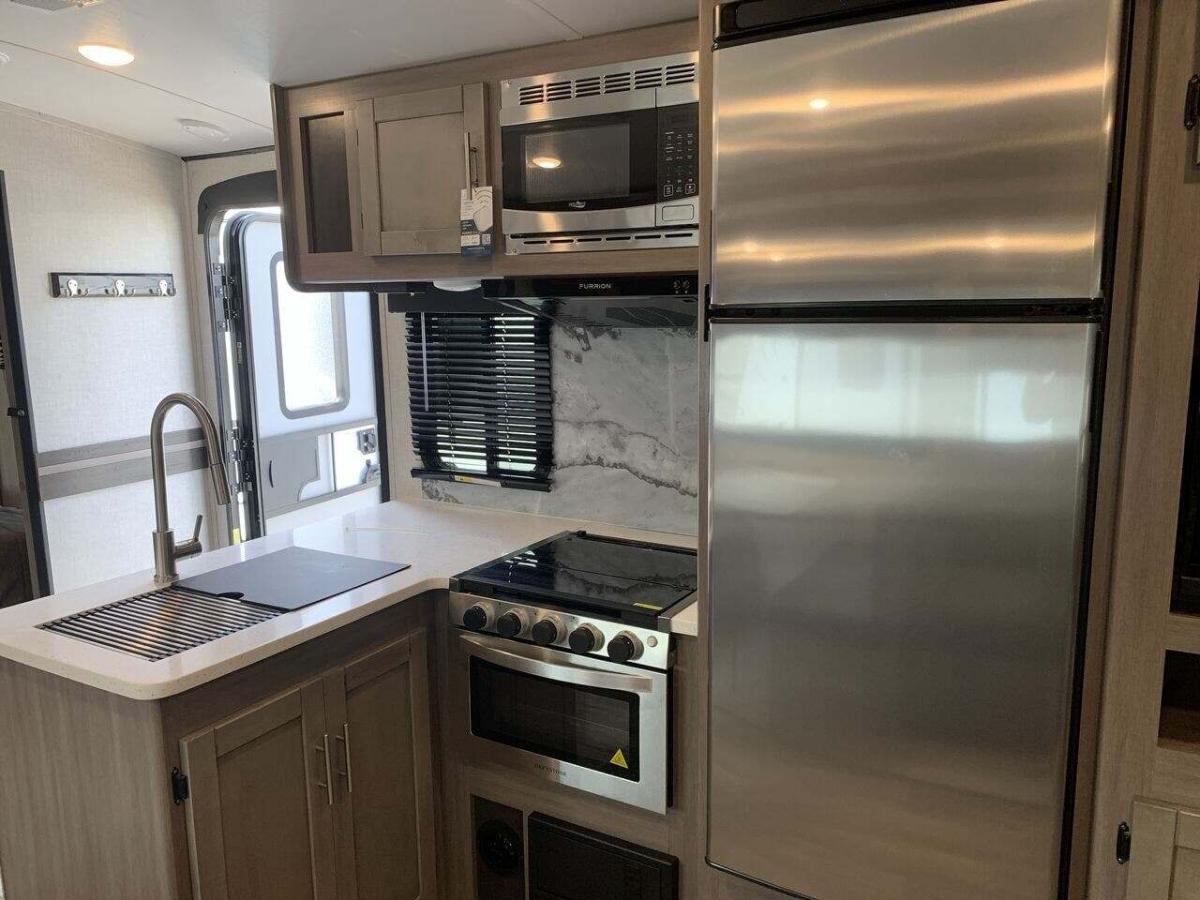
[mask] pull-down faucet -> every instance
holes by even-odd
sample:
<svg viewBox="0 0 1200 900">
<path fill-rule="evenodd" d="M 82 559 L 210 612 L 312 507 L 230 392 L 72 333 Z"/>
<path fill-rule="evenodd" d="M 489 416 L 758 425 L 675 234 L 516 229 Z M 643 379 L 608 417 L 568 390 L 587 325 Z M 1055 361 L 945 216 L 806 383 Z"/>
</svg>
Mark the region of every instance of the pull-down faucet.
<svg viewBox="0 0 1200 900">
<path fill-rule="evenodd" d="M 191 410 L 201 426 L 213 484 L 218 504 L 223 505 L 230 503 L 228 483 L 216 427 L 209 411 L 199 399 L 187 393 L 171 393 L 160 402 L 153 413 L 150 434 L 156 528 L 153 534 L 156 584 L 169 585 L 178 579 L 176 561 L 202 552 L 200 533 L 203 515 L 197 516 L 194 533 L 190 539 L 176 543 L 169 525 L 166 490 L 166 470 L 163 433 L 166 416 L 173 407 L 181 405 Z"/>
</svg>

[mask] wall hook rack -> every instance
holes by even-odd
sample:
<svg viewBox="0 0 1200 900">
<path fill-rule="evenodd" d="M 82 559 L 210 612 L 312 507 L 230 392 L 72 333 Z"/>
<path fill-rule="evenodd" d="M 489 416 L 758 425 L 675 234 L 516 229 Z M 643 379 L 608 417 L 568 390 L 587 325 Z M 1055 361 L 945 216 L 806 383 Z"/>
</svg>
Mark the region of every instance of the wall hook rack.
<svg viewBox="0 0 1200 900">
<path fill-rule="evenodd" d="M 176 295 L 174 276 L 169 273 L 134 273 L 128 274 L 106 273 L 56 273 L 50 273 L 52 297 L 64 298 L 172 297 Z"/>
</svg>

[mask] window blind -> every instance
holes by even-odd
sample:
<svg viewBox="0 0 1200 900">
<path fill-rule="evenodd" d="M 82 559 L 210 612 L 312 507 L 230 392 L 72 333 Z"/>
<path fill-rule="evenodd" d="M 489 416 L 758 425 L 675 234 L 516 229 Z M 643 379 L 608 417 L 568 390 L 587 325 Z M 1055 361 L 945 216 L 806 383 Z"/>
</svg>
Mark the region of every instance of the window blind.
<svg viewBox="0 0 1200 900">
<path fill-rule="evenodd" d="M 487 481 L 508 487 L 548 490 L 553 462 L 553 432 L 549 324 L 544 318 L 518 314 L 434 313 L 409 312 L 406 317 L 407 354 L 413 446 L 421 465 L 412 472 L 415 477 L 465 481 Z"/>
</svg>

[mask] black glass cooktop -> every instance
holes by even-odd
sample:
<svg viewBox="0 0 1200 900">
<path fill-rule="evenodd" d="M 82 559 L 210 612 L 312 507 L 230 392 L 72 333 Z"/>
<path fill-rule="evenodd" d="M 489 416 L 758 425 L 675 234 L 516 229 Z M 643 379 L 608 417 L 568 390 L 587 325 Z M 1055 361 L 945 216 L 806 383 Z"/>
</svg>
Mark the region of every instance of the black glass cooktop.
<svg viewBox="0 0 1200 900">
<path fill-rule="evenodd" d="M 456 577 L 458 591 L 532 602 L 545 601 L 570 610 L 584 610 L 630 619 L 655 618 L 696 591 L 697 583 L 695 551 L 592 535 L 582 531 L 561 533 L 508 556 L 474 568 Z"/>
</svg>

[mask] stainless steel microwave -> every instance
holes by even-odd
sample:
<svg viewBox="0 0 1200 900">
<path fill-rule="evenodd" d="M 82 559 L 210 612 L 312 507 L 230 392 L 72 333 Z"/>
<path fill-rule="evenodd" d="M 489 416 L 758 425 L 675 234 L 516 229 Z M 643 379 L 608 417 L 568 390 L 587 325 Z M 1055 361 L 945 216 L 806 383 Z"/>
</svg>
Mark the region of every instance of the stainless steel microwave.
<svg viewBox="0 0 1200 900">
<path fill-rule="evenodd" d="M 698 246 L 699 138 L 698 53 L 691 52 L 503 81 L 500 112 L 503 178 L 502 224 L 508 254 Z"/>
</svg>

